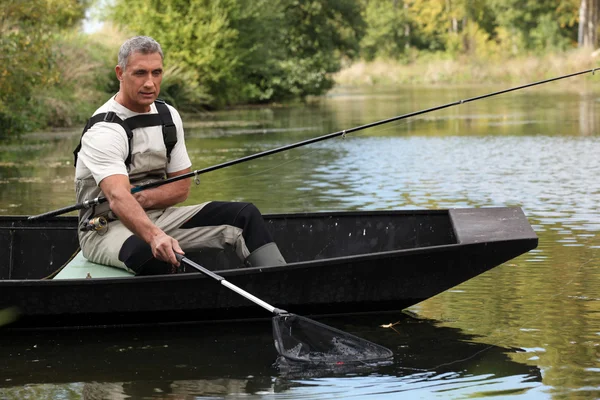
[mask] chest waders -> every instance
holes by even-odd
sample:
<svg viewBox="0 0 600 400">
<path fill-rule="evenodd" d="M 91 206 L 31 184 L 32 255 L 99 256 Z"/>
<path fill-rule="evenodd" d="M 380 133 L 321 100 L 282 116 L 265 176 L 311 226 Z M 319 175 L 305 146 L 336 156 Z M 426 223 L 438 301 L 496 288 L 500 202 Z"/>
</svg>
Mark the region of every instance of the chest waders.
<svg viewBox="0 0 600 400">
<path fill-rule="evenodd" d="M 205 248 L 224 248 L 225 244 L 232 246 L 242 263 L 256 267 L 265 266 L 284 265 L 285 261 L 266 226 L 259 210 L 251 203 L 213 201 L 193 206 L 169 207 L 164 210 L 151 210 L 147 212 L 152 222 L 169 235 L 175 238 L 187 252 Z M 87 259 L 102 264 L 124 267 L 138 275 L 169 273 L 173 270 L 169 264 L 154 258 L 150 246 L 121 224 L 107 223 L 115 217 L 110 211 L 110 204 L 106 202 L 80 211 L 80 245 Z M 108 122 L 120 124 L 126 133 L 129 141 L 129 150 L 125 162 L 131 184 L 143 184 L 165 178 L 171 151 L 177 141 L 176 130 L 169 110 L 165 103 L 157 100 L 155 104 L 159 113 L 139 115 L 122 120 L 113 112 L 97 114 L 90 119 L 82 132 L 82 136 L 97 122 Z M 159 135 L 158 126 L 162 126 L 163 139 L 166 149 L 132 153 L 133 130 L 138 128 L 155 127 L 146 131 L 150 135 Z M 93 177 L 76 180 L 78 202 L 99 196 L 101 191 Z M 75 162 L 81 147 L 81 142 L 74 152 Z M 111 234 L 103 236 L 109 228 Z"/>
<path fill-rule="evenodd" d="M 88 120 L 82 132 L 80 141 L 74 152 L 74 166 L 77 165 L 78 154 L 81 149 L 81 141 L 86 132 L 97 123 L 102 122 L 107 122 L 119 124 L 124 130 L 128 139 L 128 155 L 124 161 L 128 171 L 131 171 L 132 157 L 132 150 L 133 130 L 135 129 L 156 126 L 162 126 L 162 135 L 166 150 L 166 162 L 170 162 L 170 156 L 173 149 L 177 142 L 177 130 L 168 107 L 163 100 L 157 99 L 154 103 L 158 112 L 153 114 L 144 114 L 122 119 L 112 111 L 104 113 L 100 113 L 93 116 Z M 95 206 L 90 209 L 80 211 L 80 229 L 85 231 L 90 230 L 100 231 L 106 227 L 107 221 L 103 216 L 97 218 L 96 215 L 104 213 L 108 211 L 108 204 L 104 205 Z M 92 198 L 97 196 L 100 192 L 99 188 L 91 190 L 96 193 L 92 193 L 88 187 L 88 189 L 82 188 L 84 192 L 83 198 Z M 80 189 L 78 186 L 78 193 Z"/>
<path fill-rule="evenodd" d="M 132 157 L 132 141 L 134 129 L 155 126 L 162 126 L 163 138 L 166 149 L 167 160 L 170 161 L 170 155 L 177 142 L 177 132 L 170 112 L 167 105 L 163 100 L 157 99 L 154 103 L 158 112 L 157 114 L 144 114 L 128 118 L 124 120 L 117 116 L 115 112 L 101 113 L 95 115 L 89 119 L 82 132 L 81 137 L 95 124 L 101 122 L 107 122 L 116 123 L 122 126 L 126 133 L 128 140 L 128 155 L 125 161 L 125 165 L 129 169 Z M 74 167 L 77 163 L 78 154 L 81 149 L 81 139 L 74 152 Z"/>
</svg>

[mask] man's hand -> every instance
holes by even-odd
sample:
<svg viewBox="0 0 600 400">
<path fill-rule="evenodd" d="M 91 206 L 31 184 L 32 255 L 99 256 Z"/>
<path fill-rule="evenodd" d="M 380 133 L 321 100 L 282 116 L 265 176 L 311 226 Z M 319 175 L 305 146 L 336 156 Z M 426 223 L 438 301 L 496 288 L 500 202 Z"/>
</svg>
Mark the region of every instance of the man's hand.
<svg viewBox="0 0 600 400">
<path fill-rule="evenodd" d="M 113 175 L 104 179 L 100 182 L 100 186 L 108 200 L 112 211 L 117 215 L 122 223 L 132 232 L 150 245 L 154 257 L 163 261 L 179 266 L 174 252 L 183 253 L 177 240 L 168 235 L 152 222 L 134 196 L 132 196 L 128 177 L 124 175 Z"/>
<path fill-rule="evenodd" d="M 175 256 L 175 252 L 180 254 L 184 254 L 183 250 L 181 249 L 177 240 L 169 236 L 165 233 L 161 231 L 158 235 L 154 236 L 153 237 L 150 243 L 153 255 L 156 258 L 169 263 L 173 265 L 179 266 L 179 262 Z"/>
<path fill-rule="evenodd" d="M 142 191 L 134 194 L 132 195 L 144 210 L 150 209 L 150 204 L 146 196 L 146 191 Z M 131 185 L 132 190 L 136 186 L 132 185 Z"/>
<path fill-rule="evenodd" d="M 190 191 L 191 179 L 187 178 L 138 192 L 132 195 L 144 210 L 161 209 L 173 206 L 186 200 Z M 170 178 L 191 172 L 189 168 L 184 170 L 168 174 L 167 177 Z M 130 189 L 132 189 L 136 186 L 131 185 Z"/>
</svg>

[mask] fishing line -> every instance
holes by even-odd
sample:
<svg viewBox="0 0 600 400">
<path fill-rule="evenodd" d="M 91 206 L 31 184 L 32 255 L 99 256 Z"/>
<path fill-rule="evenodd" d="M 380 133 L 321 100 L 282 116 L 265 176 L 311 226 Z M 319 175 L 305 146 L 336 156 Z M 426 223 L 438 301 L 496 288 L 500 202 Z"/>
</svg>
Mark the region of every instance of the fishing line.
<svg viewBox="0 0 600 400">
<path fill-rule="evenodd" d="M 273 170 L 279 169 L 281 167 L 297 161 L 304 157 L 311 155 L 322 150 L 320 147 L 316 149 L 310 150 L 304 152 L 299 155 L 275 165 L 275 166 L 267 168 L 251 173 L 212 182 L 218 184 L 258 176 Z M 427 117 L 418 117 L 420 118 L 408 119 L 399 119 L 385 125 L 374 126 L 374 129 L 370 131 L 364 130 L 352 134 L 352 138 L 363 137 L 370 135 L 375 135 L 387 132 L 387 131 L 396 130 L 401 126 L 415 121 L 434 122 L 429 120 Z M 458 101 L 459 104 L 465 104 L 471 100 L 467 99 Z M 347 139 L 343 135 L 341 139 Z"/>
<path fill-rule="evenodd" d="M 283 161 L 278 164 L 274 166 L 265 168 L 255 172 L 249 174 L 241 175 L 236 176 L 225 179 L 212 182 L 212 183 L 219 184 L 246 178 L 258 176 L 270 171 L 278 169 L 283 166 L 290 164 L 324 149 L 320 148 L 315 148 L 317 149 L 308 150 L 288 160 Z M 376 127 L 375 133 L 381 133 L 389 130 L 396 129 L 401 125 L 405 123 L 405 121 L 394 121 L 394 122 L 384 127 Z M 371 135 L 374 133 L 372 132 L 363 131 L 352 135 L 352 138 L 363 136 Z M 344 140 L 347 138 L 343 137 L 341 138 Z"/>
</svg>

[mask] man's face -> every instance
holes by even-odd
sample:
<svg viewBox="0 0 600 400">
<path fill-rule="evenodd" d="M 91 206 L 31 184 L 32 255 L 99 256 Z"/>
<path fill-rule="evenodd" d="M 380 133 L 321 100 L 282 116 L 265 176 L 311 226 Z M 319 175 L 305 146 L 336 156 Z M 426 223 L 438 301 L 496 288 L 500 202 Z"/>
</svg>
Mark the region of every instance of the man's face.
<svg viewBox="0 0 600 400">
<path fill-rule="evenodd" d="M 163 74 L 163 64 L 162 59 L 159 53 L 144 54 L 137 52 L 131 54 L 128 59 L 128 63 L 124 72 L 118 64 L 115 70 L 120 83 L 120 94 L 118 98 L 122 104 L 129 109 L 136 112 L 149 112 L 150 106 L 158 97 Z"/>
</svg>

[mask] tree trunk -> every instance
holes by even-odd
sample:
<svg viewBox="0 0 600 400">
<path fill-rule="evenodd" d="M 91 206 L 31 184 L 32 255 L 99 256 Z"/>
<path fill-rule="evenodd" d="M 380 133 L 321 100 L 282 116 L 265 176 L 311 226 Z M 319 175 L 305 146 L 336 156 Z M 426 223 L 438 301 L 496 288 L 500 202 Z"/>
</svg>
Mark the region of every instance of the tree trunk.
<svg viewBox="0 0 600 400">
<path fill-rule="evenodd" d="M 405 49 L 409 49 L 410 45 L 410 26 L 408 22 L 407 21 L 404 26 L 405 46 L 404 44 Z M 404 15 L 405 19 L 408 21 L 408 12 L 409 6 L 408 1 L 404 1 L 403 3 Z"/>
<path fill-rule="evenodd" d="M 600 0 L 581 0 L 579 12 L 578 43 L 578 47 L 582 47 L 595 48 L 597 43 L 598 17 L 599 16 Z"/>
<path fill-rule="evenodd" d="M 450 24 L 448 28 L 448 32 L 450 33 L 457 32 L 458 28 L 456 19 L 452 15 L 452 7 L 451 0 L 446 0 L 445 2 L 446 8 L 446 12 L 450 17 Z"/>
</svg>

